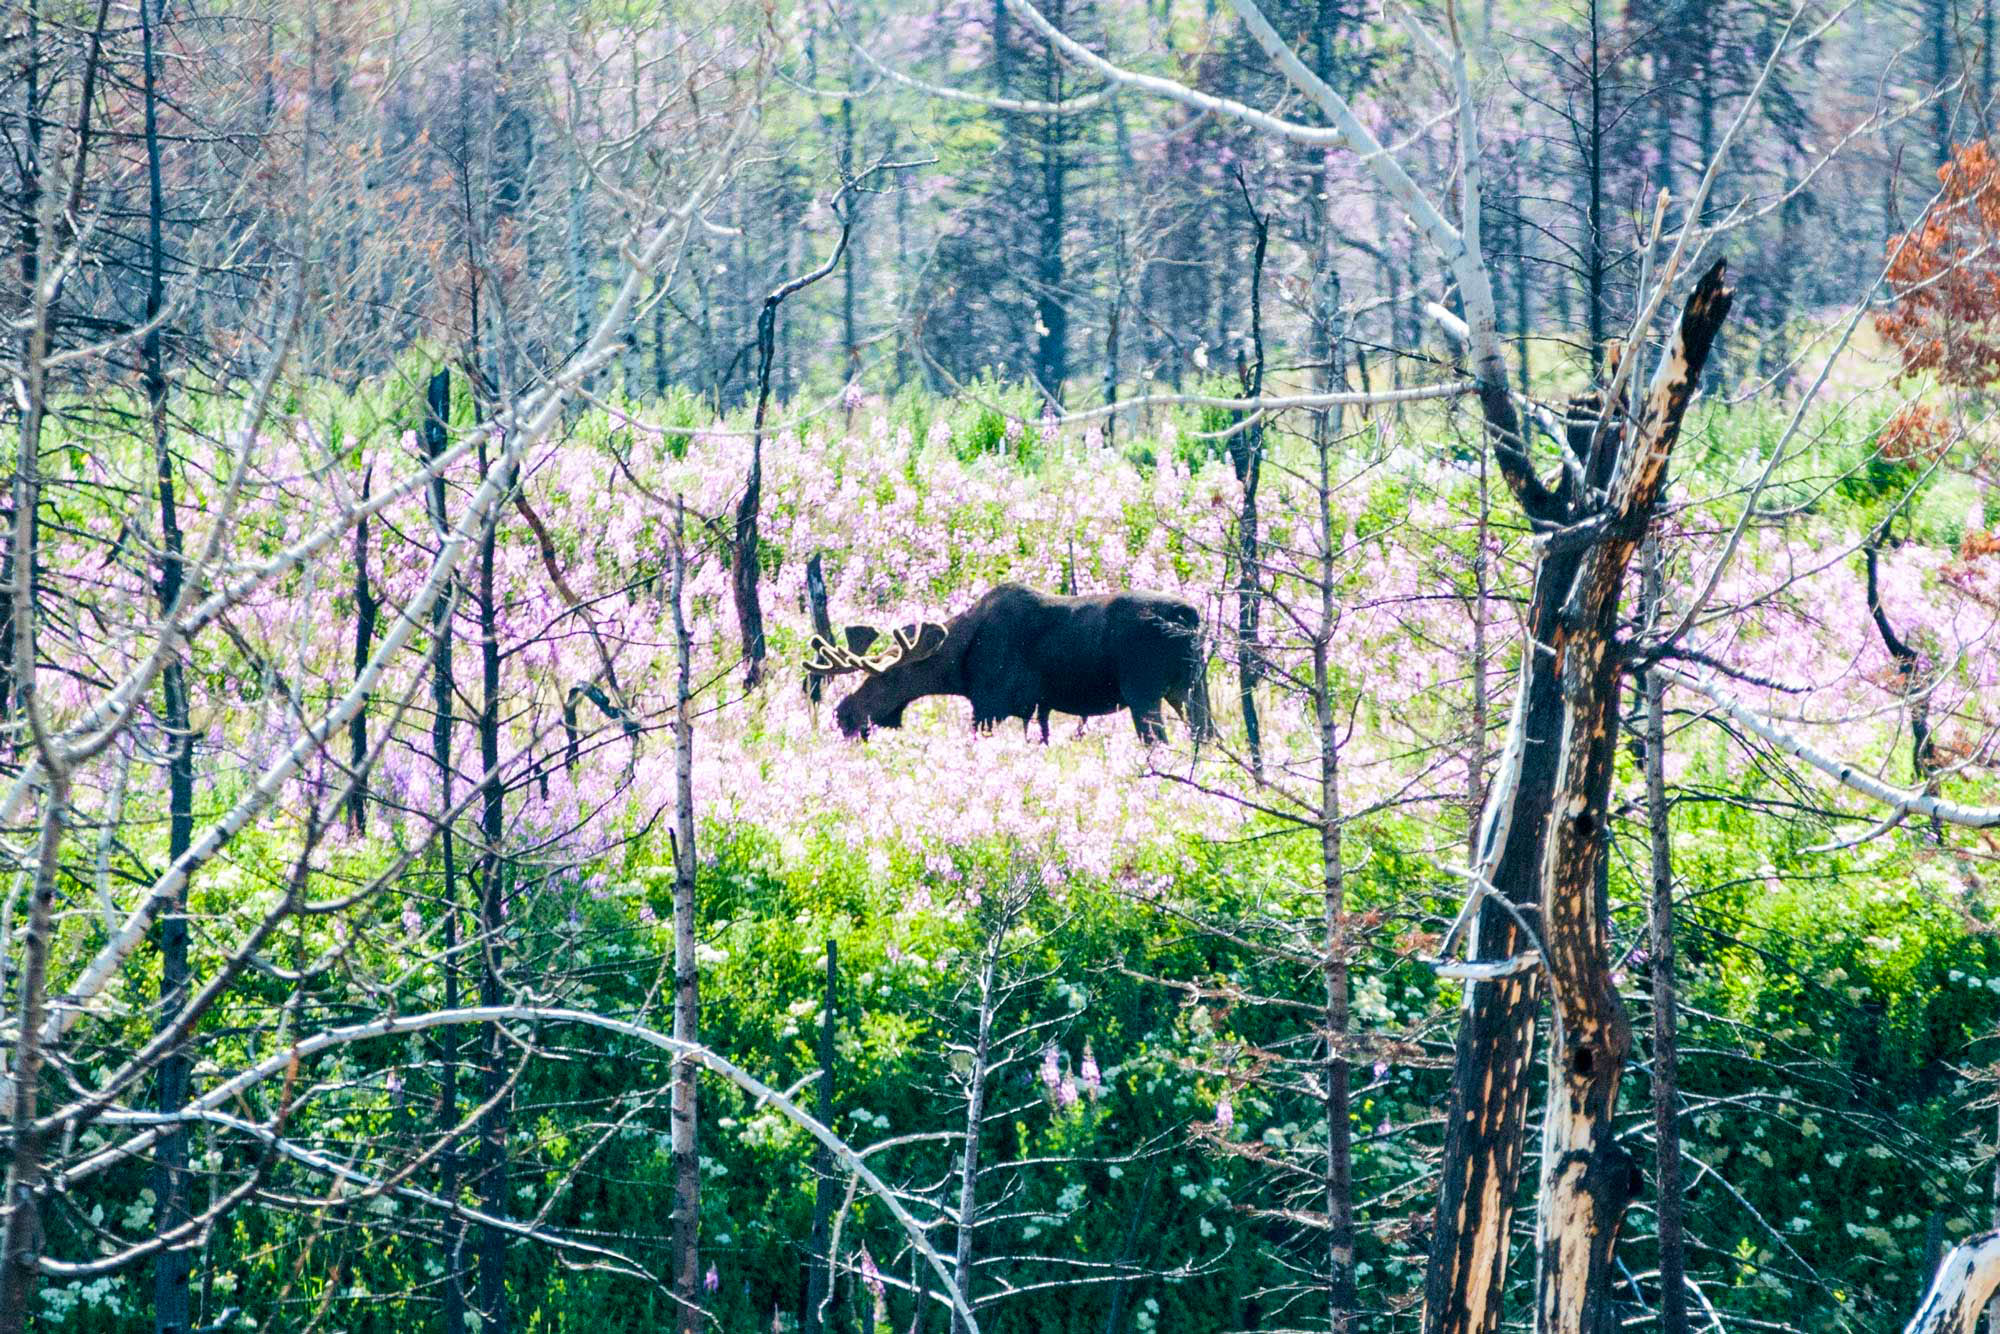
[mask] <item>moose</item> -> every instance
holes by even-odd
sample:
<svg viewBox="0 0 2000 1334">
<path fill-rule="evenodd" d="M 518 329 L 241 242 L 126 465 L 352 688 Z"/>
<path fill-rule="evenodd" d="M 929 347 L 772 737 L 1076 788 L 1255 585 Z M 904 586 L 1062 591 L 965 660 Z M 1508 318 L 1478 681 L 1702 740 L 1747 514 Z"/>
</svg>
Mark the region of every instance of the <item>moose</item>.
<svg viewBox="0 0 2000 1334">
<path fill-rule="evenodd" d="M 843 646 L 815 636 L 808 670 L 824 674 L 859 673 L 865 678 L 836 708 L 836 722 L 846 737 L 864 737 L 873 729 L 899 727 L 908 703 L 929 695 L 959 695 L 971 701 L 975 730 L 986 731 L 1003 718 L 1038 723 L 1045 744 L 1051 711 L 1088 717 L 1129 710 L 1139 737 L 1149 744 L 1166 740 L 1161 704 L 1172 704 L 1198 741 L 1211 731 L 1199 613 L 1188 601 L 1165 593 L 1128 592 L 1087 596 L 1048 595 L 1018 584 L 1002 584 L 948 623 L 924 622 L 890 632 L 891 652 L 880 660 L 867 655 L 882 636 L 870 627 L 850 627 Z"/>
</svg>

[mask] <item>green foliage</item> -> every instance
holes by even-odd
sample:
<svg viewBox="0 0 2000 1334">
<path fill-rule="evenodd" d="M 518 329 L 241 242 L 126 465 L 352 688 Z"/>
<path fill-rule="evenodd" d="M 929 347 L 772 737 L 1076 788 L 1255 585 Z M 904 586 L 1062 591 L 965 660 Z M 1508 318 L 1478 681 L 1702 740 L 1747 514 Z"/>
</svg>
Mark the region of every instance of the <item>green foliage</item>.
<svg viewBox="0 0 2000 1334">
<path fill-rule="evenodd" d="M 982 456 L 1000 456 L 1021 465 L 1032 466 L 1041 458 L 1044 446 L 1039 425 L 1043 405 L 1032 387 L 985 374 L 974 380 L 954 403 L 949 420 L 951 448 L 962 461 Z"/>
</svg>

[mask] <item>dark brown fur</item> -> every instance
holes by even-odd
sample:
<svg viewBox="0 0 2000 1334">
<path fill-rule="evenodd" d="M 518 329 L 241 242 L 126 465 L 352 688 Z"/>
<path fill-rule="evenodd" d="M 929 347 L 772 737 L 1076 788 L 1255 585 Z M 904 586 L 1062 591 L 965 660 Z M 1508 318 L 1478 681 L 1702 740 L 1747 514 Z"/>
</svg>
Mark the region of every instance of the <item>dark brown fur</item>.
<svg viewBox="0 0 2000 1334">
<path fill-rule="evenodd" d="M 985 731 L 1002 719 L 1040 720 L 1045 741 L 1050 711 L 1089 717 L 1129 709 L 1139 735 L 1150 742 L 1166 738 L 1160 705 L 1169 703 L 1188 720 L 1197 738 L 1209 730 L 1199 612 L 1186 600 L 1166 594 L 1133 592 L 1082 597 L 1054 596 L 1010 583 L 997 587 L 945 626 L 923 626 L 903 637 L 914 642 L 896 663 L 870 674 L 835 710 L 842 733 L 858 737 L 877 727 L 898 727 L 910 701 L 932 695 L 960 695 L 972 702 L 975 727 Z"/>
</svg>

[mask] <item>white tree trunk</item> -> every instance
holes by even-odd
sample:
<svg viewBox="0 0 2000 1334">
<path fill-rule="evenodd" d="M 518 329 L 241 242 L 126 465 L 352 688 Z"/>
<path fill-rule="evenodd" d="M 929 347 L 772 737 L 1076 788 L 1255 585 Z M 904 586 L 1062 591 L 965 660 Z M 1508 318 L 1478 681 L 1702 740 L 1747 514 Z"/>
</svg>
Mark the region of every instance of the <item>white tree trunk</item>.
<svg viewBox="0 0 2000 1334">
<path fill-rule="evenodd" d="M 1972 1238 L 1956 1247 L 1945 1256 L 1914 1316 L 1905 1328 L 1904 1334 L 1973 1334 L 1983 1307 L 2000 1291 L 2000 1229 Z"/>
</svg>

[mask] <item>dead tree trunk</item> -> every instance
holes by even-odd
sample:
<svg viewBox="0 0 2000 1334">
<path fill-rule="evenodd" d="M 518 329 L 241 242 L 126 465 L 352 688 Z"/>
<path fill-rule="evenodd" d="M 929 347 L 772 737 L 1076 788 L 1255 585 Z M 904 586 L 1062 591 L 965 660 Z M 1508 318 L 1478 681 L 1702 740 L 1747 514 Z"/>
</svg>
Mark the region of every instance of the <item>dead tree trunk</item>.
<svg viewBox="0 0 2000 1334">
<path fill-rule="evenodd" d="M 830 275 L 846 252 L 851 226 L 849 215 L 840 206 L 848 186 L 844 185 L 831 202 L 842 226 L 832 255 L 818 268 L 780 284 L 767 295 L 758 315 L 757 336 L 758 367 L 751 454 L 744 489 L 736 507 L 730 558 L 733 599 L 738 621 L 746 685 L 752 687 L 761 682 L 766 651 L 759 585 L 760 571 L 759 517 L 761 508 L 762 454 L 776 348 L 777 322 L 780 307 L 788 297 Z"/>
<path fill-rule="evenodd" d="M 1543 987 L 1540 965 L 1508 969 L 1505 962 L 1550 953 L 1551 902 L 1566 914 L 1568 955 L 1553 970 L 1558 988 L 1569 966 L 1593 992 L 1566 998 L 1572 1010 L 1551 1061 L 1594 1071 L 1575 1088 L 1558 1079 L 1544 1135 L 1545 1157 L 1563 1146 L 1616 1150 L 1607 1133 L 1601 1146 L 1589 1130 L 1608 1115 L 1631 1030 L 1610 983 L 1596 883 L 1620 664 L 1611 650 L 1619 587 L 1664 477 L 1665 457 L 1728 301 L 1719 265 L 1703 279 L 1682 317 L 1673 364 L 1658 382 L 1632 448 L 1621 454 L 1617 429 L 1596 430 L 1602 407 L 1589 395 L 1572 405 L 1567 444 L 1573 458 L 1555 488 L 1543 484 L 1530 463 L 1521 422 L 1502 375 L 1481 375 L 1479 390 L 1496 462 L 1534 528 L 1554 535 L 1544 545 L 1531 601 L 1516 705 L 1519 726 L 1492 786 L 1475 848 L 1475 869 L 1491 888 L 1470 912 L 1471 960 L 1495 966 L 1500 975 L 1468 980 L 1447 1118 L 1440 1200 L 1426 1280 L 1424 1334 L 1492 1334 L 1499 1326 L 1513 1212 L 1521 1168 L 1535 1017 Z M 1592 1227 L 1624 1209 L 1610 1187 L 1629 1184 L 1630 1164 L 1566 1159 L 1555 1198 L 1546 1179 L 1540 1215 L 1550 1221 L 1556 1202 L 1589 1193 L 1578 1173 L 1589 1167 Z M 1590 1246 L 1577 1256 L 1538 1241 L 1541 1272 L 1553 1283 L 1543 1315 L 1571 1317 L 1561 1299 L 1605 1290 L 1609 1271 L 1589 1276 Z M 1521 929 L 1522 909 L 1544 913 L 1543 940 L 1531 943 Z M 1600 1264 L 1608 1265 L 1610 1237 L 1591 1231 Z M 1588 498 L 1606 487 L 1615 488 L 1607 508 Z M 1595 1328 L 1559 1323 L 1537 1325 L 1547 1331 Z M 1597 792 L 1595 812 L 1572 804 Z M 1608 1077 L 1601 1062 L 1615 1055 Z"/>
<path fill-rule="evenodd" d="M 1614 642 L 1626 574 L 1664 487 L 1668 460 L 1712 343 L 1733 302 L 1720 261 L 1700 279 L 1684 308 L 1668 358 L 1654 378 L 1641 417 L 1623 432 L 1622 450 L 1610 438 L 1592 443 L 1594 455 L 1615 458 L 1605 504 L 1578 519 L 1599 529 L 1569 590 L 1549 648 L 1564 694 L 1558 781 L 1547 815 L 1550 827 L 1541 880 L 1542 951 L 1554 1005 L 1537 1233 L 1537 1330 L 1544 1334 L 1594 1334 L 1609 1327 L 1613 1247 L 1635 1185 L 1636 1166 L 1615 1137 L 1616 1099 L 1632 1037 L 1630 1023 L 1612 980 L 1607 899 L 1601 874 L 1623 659 Z M 1515 820 L 1545 814 L 1517 809 Z"/>
<path fill-rule="evenodd" d="M 495 582 L 498 506 L 489 517 L 482 534 L 478 594 L 482 691 L 477 727 L 483 778 L 480 786 L 482 850 L 478 915 L 481 1005 L 496 1006 L 505 1003 L 504 960 L 505 900 L 514 865 L 503 853 L 504 789 L 500 773 L 500 659 Z M 498 1025 L 489 1025 L 485 1034 L 484 1093 L 487 1103 L 478 1131 L 478 1172 L 481 1207 L 489 1217 L 505 1220 L 510 1212 L 508 1137 L 513 1103 L 505 1057 L 507 1040 Z M 508 1334 L 512 1318 L 505 1291 L 505 1262 L 510 1235 L 498 1225 L 484 1224 L 480 1232 L 477 1285 L 482 1334 Z M 482 472 L 487 467 L 483 443 L 480 450 Z M 504 457 L 496 466 L 509 469 Z"/>
<path fill-rule="evenodd" d="M 1492 1334 L 1499 1326 L 1512 1223 L 1521 1172 L 1537 1010 L 1544 987 L 1537 970 L 1466 983 L 1446 1123 L 1439 1201 L 1426 1276 L 1423 1334 Z M 1534 645 L 1547 643 L 1580 557 L 1574 550 L 1549 549 L 1536 572 L 1519 670 L 1516 742 L 1502 761 L 1503 772 L 1485 792 L 1487 814 L 1474 838 L 1473 857 L 1502 903 L 1489 896 L 1472 912 L 1467 956 L 1478 963 L 1515 959 L 1529 947 L 1515 914 L 1536 903 L 1545 825 L 1556 776 L 1555 759 L 1562 699 L 1560 680 Z M 1497 392 L 1481 395 L 1501 474 L 1532 521 L 1545 528 L 1559 524 L 1563 495 L 1545 489 L 1528 464 L 1518 416 L 1502 382 Z M 1504 808 L 1516 813 L 1504 822 L 1495 817 Z"/>
<path fill-rule="evenodd" d="M 1238 612 L 1237 643 L 1240 703 L 1253 775 L 1262 776 L 1261 730 L 1255 694 L 1260 677 L 1259 627 L 1261 604 L 1258 489 L 1264 450 L 1264 432 L 1261 418 L 1255 418 L 1230 438 L 1229 455 L 1243 494 L 1238 524 L 1237 577 Z M 1256 211 L 1240 169 L 1237 178 L 1253 227 L 1254 244 L 1251 271 L 1252 359 L 1246 361 L 1239 355 L 1239 377 L 1245 398 L 1261 398 L 1264 373 L 1264 353 L 1261 320 L 1261 279 L 1268 240 L 1268 218 Z"/>
<path fill-rule="evenodd" d="M 368 577 L 369 521 L 364 517 L 356 522 L 353 544 L 355 571 L 354 593 L 355 605 L 354 670 L 357 677 L 363 672 L 372 652 L 374 635 L 380 607 Z M 368 753 L 367 728 L 367 705 L 365 701 L 349 722 L 350 764 L 353 774 L 353 785 L 348 799 L 347 816 L 351 828 L 356 835 L 365 834 L 368 790 L 363 772 Z M 364 504 L 371 498 L 372 468 L 365 470 L 361 495 Z"/>
<path fill-rule="evenodd" d="M 966 1115 L 960 1174 L 953 1277 L 958 1299 L 952 1314 L 952 1334 L 968 1334 L 963 1312 L 973 1309 L 974 1236 L 978 1220 L 981 1140 L 986 1111 L 986 1096 L 1002 932 L 990 931 L 981 965 L 977 1027 L 966 1091 Z"/>
<path fill-rule="evenodd" d="M 1664 684 L 1655 673 L 1644 677 L 1645 731 L 1644 765 L 1651 861 L 1651 899 L 1649 913 L 1649 955 L 1653 1008 L 1653 1105 L 1655 1128 L 1656 1233 L 1659 1252 L 1660 1334 L 1689 1334 L 1685 1272 L 1684 1212 L 1678 1115 L 1677 1040 L 1677 999 L 1674 967 L 1673 879 L 1668 806 L 1665 782 L 1665 735 Z M 1649 613 L 1657 614 L 1661 596 L 1661 555 L 1657 535 L 1646 546 L 1643 592 Z"/>
<path fill-rule="evenodd" d="M 1974 1334 L 1981 1311 L 1989 1300 L 2000 1299 L 2000 1230 L 1968 1239 L 1945 1255 L 1916 1313 L 1906 1327 L 1903 1334 Z"/>
<path fill-rule="evenodd" d="M 457 1008 L 460 999 L 456 858 L 453 827 L 446 815 L 453 807 L 454 762 L 452 752 L 454 704 L 452 597 L 439 597 L 431 606 L 432 658 L 432 751 L 439 784 L 440 901 L 443 925 L 444 1000 L 447 1008 Z M 462 1278 L 464 1221 L 455 1217 L 444 1220 L 443 1322 L 445 1334 L 464 1334 L 466 1323 Z M 448 1026 L 441 1034 L 438 1126 L 447 1133 L 458 1121 L 459 1036 L 457 1026 Z M 440 369 L 429 381 L 423 437 L 428 458 L 434 463 L 446 448 L 450 400 L 450 372 Z M 441 1195 L 454 1198 L 459 1185 L 462 1161 L 456 1137 L 450 1139 L 439 1159 Z M 441 472 L 430 482 L 428 502 L 433 531 L 440 536 L 449 532 L 446 483 Z"/>
<path fill-rule="evenodd" d="M 803 1326 L 804 1334 L 821 1334 L 830 1327 L 829 1310 L 833 1295 L 833 1258 L 830 1244 L 832 1221 L 840 1189 L 835 1178 L 835 1164 L 830 1150 L 822 1145 L 816 1156 L 816 1187 L 811 1236 L 807 1300 Z M 834 1065 L 836 1057 L 836 1015 L 838 962 L 837 943 L 830 937 L 826 943 L 826 976 L 820 1041 L 817 1113 L 822 1124 L 834 1125 Z"/>
<path fill-rule="evenodd" d="M 159 64 L 156 0 L 140 0 L 148 203 L 147 331 L 141 347 L 155 467 L 161 541 L 160 574 L 156 591 L 163 615 L 173 615 L 181 599 L 184 556 L 166 406 L 167 385 L 159 324 L 164 306 L 164 200 L 156 82 Z M 168 862 L 173 864 L 186 854 L 193 836 L 193 743 L 186 667 L 176 654 L 162 668 L 162 723 L 166 738 L 168 782 Z M 157 930 L 161 959 L 159 1027 L 172 1029 L 185 1002 L 191 978 L 185 888 L 160 918 Z M 156 1225 L 163 1233 L 183 1225 L 190 1215 L 187 1129 L 168 1129 L 160 1139 L 154 1180 Z M 189 1327 L 189 1252 L 182 1247 L 164 1250 L 154 1264 L 154 1327 L 158 1334 L 183 1334 Z M 174 1050 L 159 1065 L 157 1096 L 161 1115 L 171 1117 L 183 1110 L 190 1082 L 192 1064 L 185 1052 Z"/>
</svg>

